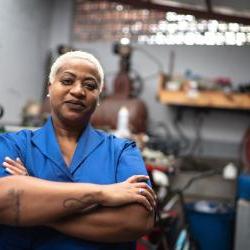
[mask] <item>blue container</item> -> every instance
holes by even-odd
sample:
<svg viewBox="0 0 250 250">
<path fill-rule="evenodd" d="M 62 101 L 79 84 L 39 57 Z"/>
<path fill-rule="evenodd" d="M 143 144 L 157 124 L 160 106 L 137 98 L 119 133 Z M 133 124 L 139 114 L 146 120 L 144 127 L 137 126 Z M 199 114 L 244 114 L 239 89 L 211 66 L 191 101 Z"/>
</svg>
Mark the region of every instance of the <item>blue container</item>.
<svg viewBox="0 0 250 250">
<path fill-rule="evenodd" d="M 220 210 L 215 207 L 222 208 L 222 203 L 209 202 L 212 208 L 211 211 L 198 211 L 196 207 L 196 203 L 192 203 L 186 206 L 187 218 L 192 237 L 198 244 L 200 250 L 233 250 L 233 238 L 234 216 L 234 210 L 228 207 Z"/>
<path fill-rule="evenodd" d="M 246 199 L 246 200 L 250 200 L 250 175 L 248 174 L 242 174 L 238 177 L 237 186 L 237 198 Z"/>
</svg>

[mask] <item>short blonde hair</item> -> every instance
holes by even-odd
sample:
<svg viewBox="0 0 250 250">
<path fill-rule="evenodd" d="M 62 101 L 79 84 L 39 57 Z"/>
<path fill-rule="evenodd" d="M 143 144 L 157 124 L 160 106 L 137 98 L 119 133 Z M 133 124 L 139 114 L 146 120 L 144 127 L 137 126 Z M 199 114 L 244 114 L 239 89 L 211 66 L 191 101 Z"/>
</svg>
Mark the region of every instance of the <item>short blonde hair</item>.
<svg viewBox="0 0 250 250">
<path fill-rule="evenodd" d="M 89 53 L 81 51 L 70 51 L 72 52 L 68 52 L 58 57 L 52 65 L 50 71 L 49 78 L 49 82 L 52 83 L 55 79 L 55 77 L 59 69 L 62 65 L 67 59 L 78 58 L 87 60 L 94 64 L 96 68 L 100 78 L 100 91 L 102 91 L 104 83 L 104 72 L 102 67 L 100 63 L 96 57 Z"/>
</svg>

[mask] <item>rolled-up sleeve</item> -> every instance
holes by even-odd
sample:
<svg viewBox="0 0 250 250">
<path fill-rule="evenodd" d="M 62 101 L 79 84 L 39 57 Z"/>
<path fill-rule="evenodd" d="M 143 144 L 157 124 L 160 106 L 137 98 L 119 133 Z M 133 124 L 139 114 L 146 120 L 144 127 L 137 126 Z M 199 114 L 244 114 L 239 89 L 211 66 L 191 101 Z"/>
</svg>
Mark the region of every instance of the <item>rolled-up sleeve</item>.
<svg viewBox="0 0 250 250">
<path fill-rule="evenodd" d="M 133 175 L 146 175 L 148 174 L 143 160 L 141 154 L 140 150 L 137 147 L 135 143 L 131 141 L 126 143 L 121 151 L 118 162 L 116 173 L 116 181 L 119 182 L 125 181 L 125 180 Z"/>
</svg>

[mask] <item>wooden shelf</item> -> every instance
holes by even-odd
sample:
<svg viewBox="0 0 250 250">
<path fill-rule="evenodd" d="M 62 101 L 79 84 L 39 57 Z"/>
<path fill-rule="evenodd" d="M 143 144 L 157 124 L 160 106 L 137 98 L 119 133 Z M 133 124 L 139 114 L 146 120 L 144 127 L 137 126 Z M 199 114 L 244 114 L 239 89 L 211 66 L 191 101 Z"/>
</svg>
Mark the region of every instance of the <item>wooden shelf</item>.
<svg viewBox="0 0 250 250">
<path fill-rule="evenodd" d="M 165 104 L 172 105 L 184 106 L 199 107 L 219 108 L 226 109 L 235 109 L 250 110 L 250 94 L 236 93 L 226 93 L 218 91 L 200 91 L 196 93 L 192 92 L 176 91 L 170 91 L 163 89 L 159 89 L 158 94 L 158 98 L 160 102 Z"/>
</svg>

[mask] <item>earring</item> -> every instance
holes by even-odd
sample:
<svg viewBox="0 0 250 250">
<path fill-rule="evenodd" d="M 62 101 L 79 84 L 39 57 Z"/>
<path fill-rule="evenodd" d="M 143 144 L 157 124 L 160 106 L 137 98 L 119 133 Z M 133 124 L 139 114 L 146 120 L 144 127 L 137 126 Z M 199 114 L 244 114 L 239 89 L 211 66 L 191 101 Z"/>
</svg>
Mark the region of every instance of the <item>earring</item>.
<svg viewBox="0 0 250 250">
<path fill-rule="evenodd" d="M 46 97 L 50 97 L 50 96 L 49 92 L 46 96 Z"/>
<path fill-rule="evenodd" d="M 100 98 L 98 96 L 97 103 L 97 104 L 95 105 L 100 106 Z"/>
</svg>

